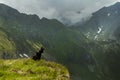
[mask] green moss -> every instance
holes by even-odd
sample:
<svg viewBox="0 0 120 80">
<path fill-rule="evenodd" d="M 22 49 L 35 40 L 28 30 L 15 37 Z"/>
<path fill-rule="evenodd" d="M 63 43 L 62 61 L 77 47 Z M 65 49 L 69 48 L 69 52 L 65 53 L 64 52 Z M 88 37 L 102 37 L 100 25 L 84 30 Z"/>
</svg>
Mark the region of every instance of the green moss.
<svg viewBox="0 0 120 80">
<path fill-rule="evenodd" d="M 30 59 L 18 59 L 16 60 L 0 60 L 1 64 L 0 62 L 0 80 L 69 80 L 69 73 L 67 69 L 65 69 L 67 68 L 59 64 L 53 63 L 55 62 L 49 62 L 44 60 L 38 61 L 34 61 Z"/>
</svg>

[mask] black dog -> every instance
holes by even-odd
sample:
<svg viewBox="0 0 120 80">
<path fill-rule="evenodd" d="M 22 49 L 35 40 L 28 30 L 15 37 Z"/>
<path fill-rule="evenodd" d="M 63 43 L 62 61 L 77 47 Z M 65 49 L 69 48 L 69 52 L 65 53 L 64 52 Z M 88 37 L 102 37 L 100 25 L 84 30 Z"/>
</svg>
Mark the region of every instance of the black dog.
<svg viewBox="0 0 120 80">
<path fill-rule="evenodd" d="M 38 50 L 40 51 L 35 53 L 37 54 L 33 56 L 32 59 L 36 61 L 36 60 L 40 60 L 41 58 L 42 53 L 44 52 L 44 48 L 42 46 L 40 50 Z"/>
</svg>

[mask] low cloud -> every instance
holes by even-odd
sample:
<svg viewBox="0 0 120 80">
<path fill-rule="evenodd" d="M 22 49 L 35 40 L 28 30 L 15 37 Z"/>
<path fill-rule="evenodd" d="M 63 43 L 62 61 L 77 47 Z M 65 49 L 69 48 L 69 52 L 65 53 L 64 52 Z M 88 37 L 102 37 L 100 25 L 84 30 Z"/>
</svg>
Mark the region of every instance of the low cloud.
<svg viewBox="0 0 120 80">
<path fill-rule="evenodd" d="M 50 19 L 54 18 L 60 20 L 61 22 L 68 23 L 68 24 L 75 23 L 79 21 L 84 20 L 91 16 L 91 13 L 96 11 L 104 6 L 114 4 L 114 3 L 120 1 L 118 0 L 0 0 L 1 3 L 4 3 L 14 8 L 15 8 L 21 12 L 29 14 L 37 14 L 40 18 L 45 17 L 49 18 Z"/>
</svg>

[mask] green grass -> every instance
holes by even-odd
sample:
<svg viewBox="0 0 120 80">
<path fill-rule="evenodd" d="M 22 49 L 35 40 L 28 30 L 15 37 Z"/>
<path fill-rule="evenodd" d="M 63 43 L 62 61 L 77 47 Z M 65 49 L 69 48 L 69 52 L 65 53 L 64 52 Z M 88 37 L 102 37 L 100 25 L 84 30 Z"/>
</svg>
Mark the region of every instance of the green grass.
<svg viewBox="0 0 120 80">
<path fill-rule="evenodd" d="M 69 80 L 69 73 L 67 69 L 65 69 L 67 68 L 61 65 L 56 63 L 43 60 L 39 61 L 34 61 L 30 59 L 17 59 L 15 60 L 0 60 L 0 80 Z"/>
<path fill-rule="evenodd" d="M 11 40 L 9 38 L 6 34 L 5 32 L 4 34 L 4 32 L 0 30 L 0 51 L 4 50 L 5 51 L 12 52 L 16 51 L 16 47 L 14 42 Z"/>
</svg>

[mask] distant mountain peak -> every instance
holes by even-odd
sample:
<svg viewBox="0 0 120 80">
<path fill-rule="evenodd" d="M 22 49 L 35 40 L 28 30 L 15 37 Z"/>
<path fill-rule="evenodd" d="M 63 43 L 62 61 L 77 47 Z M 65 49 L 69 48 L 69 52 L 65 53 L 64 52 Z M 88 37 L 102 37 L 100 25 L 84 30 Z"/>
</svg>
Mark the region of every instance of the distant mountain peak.
<svg viewBox="0 0 120 80">
<path fill-rule="evenodd" d="M 49 19 L 45 17 L 41 18 L 41 21 L 48 22 L 50 21 L 52 24 L 53 22 L 56 23 L 63 25 L 61 22 L 56 19 Z"/>
<path fill-rule="evenodd" d="M 0 15 L 4 16 L 5 14 L 5 16 L 8 15 L 6 16 L 13 15 L 19 13 L 19 11 L 13 8 L 6 5 L 2 3 L 0 3 Z"/>
<path fill-rule="evenodd" d="M 8 9 L 6 10 L 10 9 L 14 10 L 18 12 L 17 10 L 5 4 L 1 3 L 0 4 L 0 9 Z"/>
<path fill-rule="evenodd" d="M 46 21 L 50 20 L 46 18 L 47 17 L 42 17 L 41 20 Z"/>
<path fill-rule="evenodd" d="M 0 3 L 0 8 L 1 6 L 5 6 L 10 7 L 2 3 Z"/>
<path fill-rule="evenodd" d="M 120 8 L 120 2 L 116 2 L 116 3 L 108 7 L 108 8 L 112 8 L 110 7 L 115 8 Z"/>
<path fill-rule="evenodd" d="M 107 7 L 105 6 L 97 11 L 91 14 L 94 16 L 97 16 L 100 15 L 98 16 L 103 15 L 101 16 L 105 15 L 104 16 L 108 15 L 109 17 L 110 12 L 112 14 L 116 14 L 116 15 L 120 13 L 120 2 L 118 2 L 112 5 Z"/>
<path fill-rule="evenodd" d="M 120 2 L 117 2 L 113 5 L 119 5 L 120 7 Z"/>
</svg>

